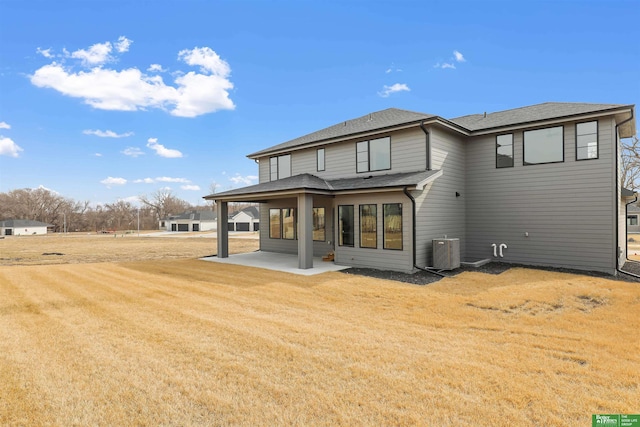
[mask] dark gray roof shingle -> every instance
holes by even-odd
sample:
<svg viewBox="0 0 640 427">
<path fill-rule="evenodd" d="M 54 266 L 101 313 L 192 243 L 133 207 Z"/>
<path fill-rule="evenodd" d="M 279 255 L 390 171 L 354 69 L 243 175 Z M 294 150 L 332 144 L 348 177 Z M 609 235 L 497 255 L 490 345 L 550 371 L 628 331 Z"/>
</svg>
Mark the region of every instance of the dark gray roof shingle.
<svg viewBox="0 0 640 427">
<path fill-rule="evenodd" d="M 189 211 L 176 215 L 169 216 L 168 220 L 184 220 L 205 221 L 212 221 L 216 220 L 217 214 L 212 211 L 205 210 L 203 211 Z"/>
<path fill-rule="evenodd" d="M 0 221 L 0 227 L 10 228 L 23 227 L 53 227 L 53 225 L 38 221 L 32 220 L 12 219 Z"/>
<path fill-rule="evenodd" d="M 205 199 L 215 199 L 233 196 L 258 196 L 262 194 L 298 190 L 311 190 L 331 192 L 336 192 L 350 190 L 361 190 L 383 188 L 395 188 L 416 185 L 439 173 L 438 169 L 429 171 L 424 171 L 368 176 L 330 180 L 326 180 L 310 174 L 303 174 L 255 185 L 219 193 L 215 193 L 205 197 Z"/>
<path fill-rule="evenodd" d="M 617 104 L 562 103 L 553 102 L 549 102 L 540 104 L 486 114 L 475 114 L 460 117 L 448 120 L 472 131 L 488 129 L 499 127 L 545 120 L 579 115 L 589 113 L 616 109 L 625 106 Z"/>
<path fill-rule="evenodd" d="M 363 133 L 368 131 L 377 130 L 409 123 L 419 122 L 436 116 L 434 115 L 393 108 L 392 108 L 368 114 L 358 118 L 345 121 L 329 127 L 300 137 L 248 155 L 249 158 L 275 151 L 279 151 L 308 144 L 341 137 Z"/>
<path fill-rule="evenodd" d="M 371 131 L 381 130 L 407 124 L 417 124 L 424 120 L 438 120 L 451 126 L 472 132 L 506 126 L 522 124 L 551 119 L 576 116 L 589 113 L 612 110 L 630 106 L 618 104 L 560 103 L 556 102 L 550 102 L 486 114 L 474 114 L 447 120 L 435 115 L 393 108 L 371 113 L 361 117 L 343 122 L 277 145 L 253 153 L 247 156 L 253 158 L 271 153 L 280 152 L 342 137 L 354 136 Z M 635 132 L 635 126 L 627 125 L 625 129 L 626 134 Z"/>
</svg>

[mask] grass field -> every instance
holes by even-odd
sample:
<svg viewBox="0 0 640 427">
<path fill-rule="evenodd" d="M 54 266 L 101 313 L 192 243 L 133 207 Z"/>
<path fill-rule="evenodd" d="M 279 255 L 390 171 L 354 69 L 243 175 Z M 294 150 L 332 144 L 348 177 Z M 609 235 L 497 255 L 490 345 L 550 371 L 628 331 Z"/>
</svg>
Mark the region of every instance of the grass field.
<svg viewBox="0 0 640 427">
<path fill-rule="evenodd" d="M 46 265 L 13 265 L 0 268 L 0 425 L 510 425 L 590 425 L 591 413 L 640 413 L 640 285 L 594 277 L 516 268 L 497 276 L 469 272 L 425 287 L 338 273 L 301 276 L 186 258 L 180 259 Z M 4 257 L 10 239 L 0 242 L 0 257 Z M 207 255 L 215 251 L 215 240 L 207 239 Z M 138 244 L 158 245 L 152 238 Z M 174 244 L 192 244 L 188 238 Z"/>
</svg>

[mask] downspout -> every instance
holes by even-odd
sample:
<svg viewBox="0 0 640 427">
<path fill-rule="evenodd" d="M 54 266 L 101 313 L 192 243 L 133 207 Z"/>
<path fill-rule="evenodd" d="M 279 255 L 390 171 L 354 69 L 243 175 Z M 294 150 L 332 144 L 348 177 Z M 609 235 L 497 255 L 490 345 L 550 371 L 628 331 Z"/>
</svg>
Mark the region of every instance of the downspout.
<svg viewBox="0 0 640 427">
<path fill-rule="evenodd" d="M 425 128 L 424 124 L 424 120 L 420 123 L 420 127 L 425 134 L 426 135 L 425 139 L 426 151 L 426 170 L 429 171 L 431 170 L 431 154 L 430 135 L 429 131 Z"/>
<path fill-rule="evenodd" d="M 417 266 L 416 259 L 416 205 L 415 198 L 408 192 L 408 187 L 404 187 L 403 190 L 404 194 L 410 199 L 412 206 L 412 259 L 413 267 L 420 270 L 428 272 L 441 277 L 446 277 L 446 276 L 432 269 Z M 427 137 L 428 139 L 428 132 Z"/>
<path fill-rule="evenodd" d="M 628 207 L 629 205 L 637 202 L 638 200 L 637 192 L 634 200 L 630 201 L 625 204 L 625 218 L 626 218 L 628 211 Z M 625 241 L 625 247 L 626 259 L 629 260 L 628 255 L 628 238 L 626 238 Z M 628 228 L 626 221 L 625 223 L 625 236 L 627 236 L 627 232 Z"/>
<path fill-rule="evenodd" d="M 638 275 L 621 270 L 618 266 L 619 252 L 619 214 L 618 210 L 619 198 L 618 193 L 620 184 L 619 169 L 619 135 L 618 128 L 622 125 L 634 119 L 634 111 L 632 107 L 630 117 L 615 126 L 616 147 L 615 151 L 616 167 L 616 186 L 614 194 L 614 200 L 615 222 L 616 226 L 615 231 L 616 240 L 615 249 L 615 259 L 616 271 L 625 274 L 638 278 L 640 278 L 640 275 Z M 626 204 L 625 207 L 625 240 L 627 239 L 626 234 Z M 628 253 L 625 253 L 625 259 L 628 260 Z M 628 242 L 626 242 L 626 249 L 628 246 Z"/>
</svg>

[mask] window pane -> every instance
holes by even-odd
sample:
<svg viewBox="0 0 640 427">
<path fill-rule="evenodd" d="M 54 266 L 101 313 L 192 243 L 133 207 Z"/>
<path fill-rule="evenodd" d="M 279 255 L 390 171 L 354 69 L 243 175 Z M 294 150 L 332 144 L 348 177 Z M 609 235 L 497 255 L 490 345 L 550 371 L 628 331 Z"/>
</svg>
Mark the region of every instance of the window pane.
<svg viewBox="0 0 640 427">
<path fill-rule="evenodd" d="M 360 205 L 360 247 L 365 248 L 377 248 L 377 206 L 374 204 L 368 204 L 366 205 Z"/>
<path fill-rule="evenodd" d="M 638 225 L 638 216 L 636 215 L 628 215 L 627 218 L 627 225 Z"/>
<path fill-rule="evenodd" d="M 270 181 L 274 181 L 278 179 L 278 159 L 277 157 L 273 157 L 271 158 L 270 159 Z"/>
<path fill-rule="evenodd" d="M 597 125 L 597 121 L 592 121 L 594 122 L 580 123 L 576 125 L 576 149 L 577 151 L 576 156 L 577 160 L 592 159 L 598 158 L 598 144 Z"/>
<path fill-rule="evenodd" d="M 509 167 L 513 167 L 513 134 L 509 134 L 507 135 L 501 135 L 497 136 L 496 141 L 496 167 L 499 168 Z"/>
<path fill-rule="evenodd" d="M 369 141 L 370 161 L 370 166 L 369 170 L 373 171 L 391 169 L 390 161 L 391 163 L 390 152 L 390 140 L 389 136 L 384 138 L 377 139 Z"/>
<path fill-rule="evenodd" d="M 296 238 L 295 232 L 296 228 L 295 217 L 295 209 L 290 208 L 282 209 L 282 238 L 292 240 Z"/>
<path fill-rule="evenodd" d="M 524 164 L 535 164 L 555 162 L 561 162 L 564 160 L 563 145 L 563 126 L 529 131 L 524 131 Z"/>
<path fill-rule="evenodd" d="M 403 250 L 402 210 L 402 203 L 395 203 L 393 204 L 384 204 L 383 207 L 384 223 L 383 248 L 388 249 Z"/>
<path fill-rule="evenodd" d="M 351 205 L 338 206 L 339 228 L 339 242 L 338 242 L 340 246 L 354 246 L 354 207 Z"/>
<path fill-rule="evenodd" d="M 280 209 L 269 209 L 269 237 L 275 239 L 281 238 L 281 222 Z"/>
<path fill-rule="evenodd" d="M 357 172 L 365 172 L 369 170 L 368 146 L 368 141 L 357 142 L 356 149 Z"/>
<path fill-rule="evenodd" d="M 317 150 L 317 171 L 324 171 L 325 169 L 325 150 L 326 149 L 322 148 Z"/>
<path fill-rule="evenodd" d="M 325 241 L 325 208 L 313 208 L 313 241 Z"/>
<path fill-rule="evenodd" d="M 593 122 L 581 123 L 577 124 L 577 133 L 578 135 L 591 134 L 596 134 L 597 132 L 597 121 L 591 121 Z"/>
<path fill-rule="evenodd" d="M 279 156 L 278 159 L 278 178 L 280 179 L 288 177 L 292 176 L 291 175 L 291 156 L 289 155 L 285 155 L 283 156 Z"/>
</svg>

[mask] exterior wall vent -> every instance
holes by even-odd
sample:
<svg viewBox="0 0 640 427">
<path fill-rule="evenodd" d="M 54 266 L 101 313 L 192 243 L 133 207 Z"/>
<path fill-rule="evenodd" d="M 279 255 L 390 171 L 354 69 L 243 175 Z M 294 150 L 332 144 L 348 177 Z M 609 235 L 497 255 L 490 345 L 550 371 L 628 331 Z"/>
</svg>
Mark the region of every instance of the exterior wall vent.
<svg viewBox="0 0 640 427">
<path fill-rule="evenodd" d="M 460 267 L 460 240 L 457 238 L 445 238 L 441 239 L 433 239 L 432 243 L 433 245 L 433 268 L 441 270 L 452 270 Z"/>
</svg>

